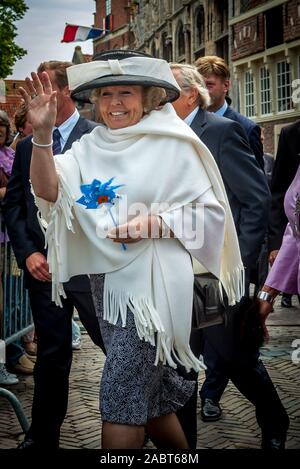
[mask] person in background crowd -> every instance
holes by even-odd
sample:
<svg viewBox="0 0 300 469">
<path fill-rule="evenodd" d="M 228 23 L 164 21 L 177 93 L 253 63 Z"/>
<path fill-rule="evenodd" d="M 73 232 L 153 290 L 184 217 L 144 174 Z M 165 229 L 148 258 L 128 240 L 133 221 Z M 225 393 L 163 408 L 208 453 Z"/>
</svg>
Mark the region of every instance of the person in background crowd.
<svg viewBox="0 0 300 469">
<path fill-rule="evenodd" d="M 13 164 L 15 152 L 9 145 L 12 139 L 11 128 L 8 116 L 4 111 L 0 110 L 0 197 L 1 205 L 6 192 L 7 183 L 10 176 Z M 32 374 L 34 365 L 30 358 L 25 353 L 20 341 L 16 341 L 6 346 L 6 352 L 7 366 L 17 373 Z M 7 260 L 5 257 L 4 243 L 8 243 L 8 256 L 12 255 L 8 237 L 2 224 L 2 206 L 0 215 L 1 223 L 1 283 L 0 281 L 1 296 L 0 300 L 1 306 L 1 314 L 4 314 L 3 295 L 3 277 L 4 264 Z M 14 373 L 9 373 L 6 368 L 5 363 L 0 364 L 0 383 L 6 385 L 15 384 L 19 381 Z M 15 284 L 15 272 L 13 269 L 14 262 L 12 257 L 11 270 L 6 274 L 10 276 L 10 281 L 8 282 L 9 288 L 13 288 Z M 6 309 L 12 316 L 16 311 L 17 306 L 14 301 L 14 294 L 11 295 L 12 300 Z M 13 316 L 9 319 L 13 320 Z"/>
<path fill-rule="evenodd" d="M 230 86 L 230 73 L 229 68 L 225 61 L 221 57 L 215 56 L 205 56 L 197 59 L 195 63 L 199 73 L 203 76 L 211 99 L 211 103 L 207 110 L 221 116 L 226 117 L 232 120 L 239 122 L 245 131 L 251 148 L 260 167 L 264 170 L 263 149 L 261 138 L 261 129 L 256 123 L 234 110 L 228 103 L 226 99 Z"/>
<path fill-rule="evenodd" d="M 27 117 L 27 113 L 28 109 L 23 101 L 16 111 L 14 117 L 14 123 L 16 131 L 14 138 L 10 146 L 15 152 L 17 143 L 27 136 L 32 134 L 32 129 L 31 125 L 28 121 Z M 34 330 L 33 330 L 21 337 L 22 345 L 28 355 L 36 356 L 36 340 Z"/>
<path fill-rule="evenodd" d="M 270 188 L 271 184 L 272 176 L 274 164 L 274 159 L 273 155 L 264 151 L 263 155 L 264 161 L 264 169 L 267 179 Z M 261 139 L 263 147 L 264 149 L 265 135 L 265 130 L 262 126 L 261 131 Z"/>
<path fill-rule="evenodd" d="M 272 176 L 271 184 L 272 202 L 269 220 L 268 240 L 269 256 L 270 265 L 272 266 L 275 260 L 281 245 L 284 232 L 288 221 L 284 209 L 284 198 L 287 190 L 295 177 L 299 165 L 300 143 L 300 120 L 297 121 L 282 128 L 279 139 L 277 151 Z M 282 295 L 281 306 L 288 308 L 292 307 L 292 295 L 285 292 Z"/>
<path fill-rule="evenodd" d="M 299 165 L 295 176 L 284 197 L 284 209 L 288 222 L 283 237 L 281 246 L 277 254 L 264 285 L 258 295 L 257 300 L 265 337 L 268 338 L 268 332 L 265 323 L 268 316 L 273 310 L 273 306 L 276 296 L 282 291 L 292 294 L 300 294 L 300 199 L 299 191 L 300 183 L 300 167 Z"/>
<path fill-rule="evenodd" d="M 32 134 L 32 129 L 31 125 L 28 121 L 27 116 L 27 112 L 28 110 L 26 104 L 23 102 L 19 107 L 15 113 L 14 118 L 14 122 L 17 133 L 14 137 L 13 141 L 10 146 L 14 150 L 16 150 L 17 143 L 27 136 Z"/>
</svg>

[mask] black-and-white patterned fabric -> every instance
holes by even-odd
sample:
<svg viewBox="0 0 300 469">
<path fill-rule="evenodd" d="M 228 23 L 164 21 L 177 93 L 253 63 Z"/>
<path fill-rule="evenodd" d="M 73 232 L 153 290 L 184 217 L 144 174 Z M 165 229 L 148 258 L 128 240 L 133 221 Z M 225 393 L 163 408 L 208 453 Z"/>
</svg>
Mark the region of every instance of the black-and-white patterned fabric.
<svg viewBox="0 0 300 469">
<path fill-rule="evenodd" d="M 195 382 L 186 380 L 179 376 L 175 370 L 161 364 L 154 366 L 156 348 L 147 342 L 140 340 L 137 334 L 132 312 L 128 309 L 126 327 L 122 327 L 120 321 L 115 326 L 103 320 L 103 300 L 104 274 L 91 275 L 91 285 L 94 302 L 107 355 L 103 372 L 100 390 L 100 409 L 103 421 L 114 423 L 133 425 L 145 425 L 149 419 L 175 412 L 184 405 L 194 391 Z"/>
</svg>

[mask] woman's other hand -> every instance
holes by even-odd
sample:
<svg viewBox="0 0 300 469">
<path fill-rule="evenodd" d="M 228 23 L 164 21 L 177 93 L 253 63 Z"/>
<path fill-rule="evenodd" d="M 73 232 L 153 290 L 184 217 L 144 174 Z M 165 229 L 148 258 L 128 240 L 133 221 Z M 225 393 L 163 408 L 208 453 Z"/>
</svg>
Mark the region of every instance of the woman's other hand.
<svg viewBox="0 0 300 469">
<path fill-rule="evenodd" d="M 120 243 L 130 244 L 138 242 L 146 238 L 161 238 L 161 217 L 154 215 L 144 216 L 139 216 L 134 218 L 127 223 L 120 225 L 113 229 L 108 233 L 107 238 L 111 239 L 115 242 Z"/>
</svg>

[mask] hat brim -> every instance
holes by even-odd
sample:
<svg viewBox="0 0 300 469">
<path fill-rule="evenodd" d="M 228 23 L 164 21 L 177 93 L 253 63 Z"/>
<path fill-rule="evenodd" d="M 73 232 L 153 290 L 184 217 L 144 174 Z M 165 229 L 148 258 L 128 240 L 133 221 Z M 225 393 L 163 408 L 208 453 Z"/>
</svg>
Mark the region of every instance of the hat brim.
<svg viewBox="0 0 300 469">
<path fill-rule="evenodd" d="M 129 75 L 107 75 L 83 84 L 74 89 L 71 93 L 72 99 L 82 103 L 91 103 L 90 98 L 92 90 L 103 87 L 108 86 L 128 85 L 132 86 L 155 87 L 164 88 L 166 95 L 161 104 L 174 101 L 179 98 L 180 92 L 177 88 L 170 83 L 159 79 L 151 78 L 147 76 Z"/>
</svg>

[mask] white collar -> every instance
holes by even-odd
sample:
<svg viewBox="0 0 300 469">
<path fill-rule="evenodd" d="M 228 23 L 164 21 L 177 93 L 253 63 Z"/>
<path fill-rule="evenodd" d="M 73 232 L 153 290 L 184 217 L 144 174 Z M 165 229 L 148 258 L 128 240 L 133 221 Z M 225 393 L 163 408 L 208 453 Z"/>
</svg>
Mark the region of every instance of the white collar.
<svg viewBox="0 0 300 469">
<path fill-rule="evenodd" d="M 228 107 L 228 104 L 226 100 L 225 100 L 223 105 L 215 112 L 214 112 L 216 115 L 223 116 L 225 113 Z"/>
<path fill-rule="evenodd" d="M 184 120 L 185 123 L 190 126 L 196 115 L 199 109 L 199 106 L 197 106 Z"/>
<path fill-rule="evenodd" d="M 58 127 L 57 127 L 60 133 L 61 137 L 61 148 L 63 149 L 72 131 L 77 123 L 79 119 L 80 115 L 77 109 L 75 109 L 74 113 L 65 121 Z"/>
</svg>

